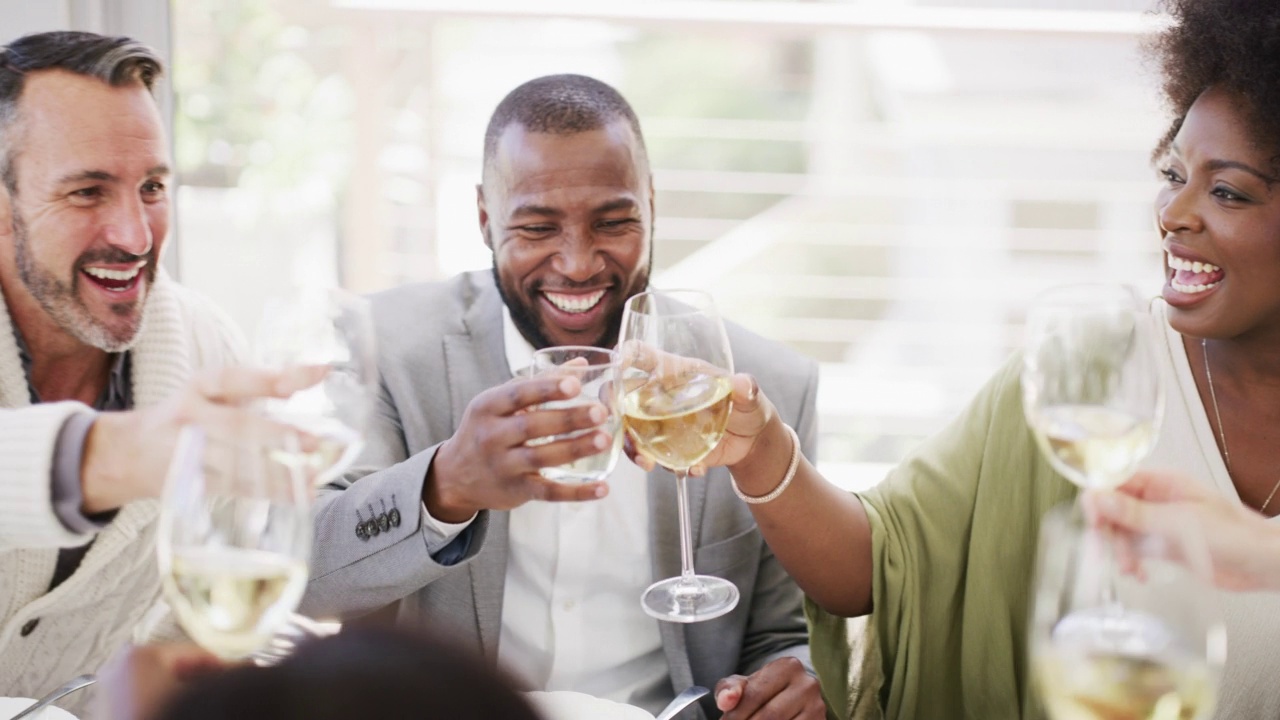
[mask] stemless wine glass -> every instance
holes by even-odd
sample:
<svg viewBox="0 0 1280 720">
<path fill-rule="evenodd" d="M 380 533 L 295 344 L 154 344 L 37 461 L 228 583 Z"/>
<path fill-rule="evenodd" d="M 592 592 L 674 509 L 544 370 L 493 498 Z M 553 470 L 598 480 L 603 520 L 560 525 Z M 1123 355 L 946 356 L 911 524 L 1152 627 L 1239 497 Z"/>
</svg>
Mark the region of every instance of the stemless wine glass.
<svg viewBox="0 0 1280 720">
<path fill-rule="evenodd" d="M 296 365 L 327 365 L 331 370 L 322 382 L 286 398 L 265 401 L 266 412 L 275 419 L 296 426 L 318 440 L 310 451 L 298 454 L 296 461 L 318 486 L 333 480 L 353 462 L 361 449 L 377 390 L 372 312 L 368 300 L 337 288 L 307 288 L 267 300 L 259 328 L 257 344 L 259 359 L 265 366 L 279 368 Z"/>
<path fill-rule="evenodd" d="M 156 551 L 165 596 L 183 629 L 200 645 L 224 659 L 242 659 L 264 646 L 278 629 L 285 625 L 301 599 L 306 584 L 312 532 L 311 488 L 302 469 L 288 459 L 297 454 L 299 438 L 291 431 L 280 432 L 269 438 L 241 436 L 228 438 L 212 438 L 191 425 L 181 432 L 163 492 Z"/>
<path fill-rule="evenodd" d="M 1207 549 L 1194 518 L 1184 518 L 1155 535 L 1118 534 L 1089 526 L 1075 505 L 1063 505 L 1049 512 L 1042 521 L 1030 638 L 1031 661 L 1041 699 L 1051 720 L 1197 720 L 1211 716 L 1226 654 L 1226 631 L 1212 586 L 1212 573 Z"/>
<path fill-rule="evenodd" d="M 559 346 L 535 350 L 530 368 L 531 376 L 549 373 L 577 377 L 581 386 L 579 394 L 573 398 L 545 403 L 541 407 L 549 409 L 575 407 L 594 403 L 603 405 L 608 413 L 606 420 L 597 428 L 531 440 L 528 444 L 535 445 L 570 439 L 590 432 L 604 431 L 613 438 L 611 445 L 603 451 L 559 466 L 540 468 L 540 474 L 547 479 L 559 482 L 576 483 L 599 481 L 607 478 L 613 470 L 619 458 L 623 437 L 615 383 L 617 369 L 616 354 L 612 350 L 583 346 Z"/>
<path fill-rule="evenodd" d="M 731 409 L 730 393 L 733 364 L 727 336 L 712 298 L 702 291 L 682 290 L 644 293 L 631 297 L 625 306 L 620 337 L 619 361 L 624 425 L 637 451 L 670 470 L 676 476 L 682 555 L 682 576 L 659 581 L 648 588 L 642 596 L 643 610 L 659 620 L 688 623 L 716 618 L 734 609 L 740 596 L 736 587 L 725 579 L 695 574 L 686 486 L 688 471 L 714 449 L 724 435 Z"/>
<path fill-rule="evenodd" d="M 1083 487 L 1112 488 L 1126 481 L 1155 444 L 1163 414 L 1164 393 L 1161 367 L 1157 361 L 1153 323 L 1147 310 L 1131 289 L 1122 286 L 1084 285 L 1054 289 L 1039 297 L 1028 311 L 1022 382 L 1025 415 L 1041 449 L 1055 469 L 1071 481 Z"/>
</svg>

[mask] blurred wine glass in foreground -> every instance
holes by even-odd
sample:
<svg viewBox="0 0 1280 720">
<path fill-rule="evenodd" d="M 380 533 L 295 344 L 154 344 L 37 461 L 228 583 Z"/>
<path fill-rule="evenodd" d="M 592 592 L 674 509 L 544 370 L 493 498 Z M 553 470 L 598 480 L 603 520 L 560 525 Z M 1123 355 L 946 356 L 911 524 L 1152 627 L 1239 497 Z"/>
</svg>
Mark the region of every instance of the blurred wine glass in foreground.
<svg viewBox="0 0 1280 720">
<path fill-rule="evenodd" d="M 267 367 L 280 368 L 296 365 L 325 365 L 331 369 L 322 382 L 286 398 L 265 401 L 266 412 L 273 418 L 299 428 L 317 439 L 312 448 L 294 459 L 318 486 L 337 478 L 355 459 L 361 450 L 377 393 L 377 375 L 372 314 L 369 300 L 336 288 L 305 288 L 282 297 L 268 299 L 264 307 L 257 343 L 259 361 Z"/>
<path fill-rule="evenodd" d="M 300 435 L 284 427 L 271 437 L 250 437 L 248 432 L 233 438 L 208 438 L 200 428 L 188 427 L 181 433 L 163 492 L 157 542 L 158 561 L 164 593 L 182 628 L 200 645 L 224 659 L 242 659 L 264 646 L 275 632 L 286 624 L 301 598 L 306 584 L 312 532 L 311 484 L 296 463 L 281 461 L 299 452 Z"/>
<path fill-rule="evenodd" d="M 1040 696 L 1051 720 L 1194 720 L 1211 717 L 1226 652 L 1225 627 L 1212 585 L 1212 571 L 1206 544 L 1193 517 L 1180 518 L 1175 531 L 1160 536 L 1117 534 L 1089 526 L 1076 506 L 1064 505 L 1050 511 L 1042 521 L 1030 637 L 1031 662 Z"/>
<path fill-rule="evenodd" d="M 1149 313 L 1131 289 L 1122 286 L 1084 285 L 1053 289 L 1036 298 L 1027 315 L 1022 382 L 1024 408 L 1027 420 L 1044 454 L 1059 473 L 1081 487 L 1113 488 L 1127 480 L 1154 446 L 1162 420 L 1164 396 L 1163 381 L 1155 349 L 1155 330 Z"/>
</svg>

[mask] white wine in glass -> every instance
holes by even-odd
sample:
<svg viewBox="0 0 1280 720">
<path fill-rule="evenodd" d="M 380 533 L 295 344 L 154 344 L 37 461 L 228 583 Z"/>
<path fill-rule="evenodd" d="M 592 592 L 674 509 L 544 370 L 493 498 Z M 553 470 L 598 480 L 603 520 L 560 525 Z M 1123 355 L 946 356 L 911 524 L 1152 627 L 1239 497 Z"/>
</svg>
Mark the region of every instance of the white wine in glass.
<svg viewBox="0 0 1280 720">
<path fill-rule="evenodd" d="M 1162 532 L 1160 538 L 1134 535 L 1119 536 L 1088 526 L 1076 508 L 1063 506 L 1050 511 L 1042 521 L 1031 633 L 1031 662 L 1040 697 L 1051 720 L 1199 720 L 1211 716 L 1226 651 L 1225 629 L 1213 589 L 1208 552 L 1193 517 L 1178 522 L 1176 534 Z M 1125 559 L 1120 564 L 1109 560 L 1117 555 Z"/>
<path fill-rule="evenodd" d="M 314 440 L 290 459 L 319 486 L 334 479 L 353 463 L 361 450 L 377 391 L 377 373 L 372 313 L 369 300 L 336 288 L 303 288 L 267 300 L 257 335 L 258 358 L 265 366 L 278 368 L 296 365 L 327 365 L 331 370 L 321 383 L 293 394 L 290 398 L 265 401 L 266 413 L 309 434 Z"/>
<path fill-rule="evenodd" d="M 294 463 L 279 461 L 297 452 L 297 436 L 283 431 L 278 438 L 207 438 L 199 428 L 189 427 L 182 431 L 166 482 L 157 539 L 157 553 L 165 597 L 183 629 L 201 646 L 224 659 L 241 660 L 265 645 L 276 631 L 285 625 L 301 599 L 307 581 L 311 534 L 311 489 L 306 477 Z"/>
<path fill-rule="evenodd" d="M 587 346 L 557 346 L 535 350 L 529 372 L 533 376 L 548 373 L 576 377 L 581 384 L 577 397 L 543 403 L 539 407 L 545 409 L 562 409 L 592 404 L 602 405 L 608 413 L 605 421 L 596 428 L 575 431 L 569 433 L 530 440 L 528 445 L 541 445 L 556 441 L 569 440 L 592 432 L 603 431 L 612 438 L 610 445 L 603 451 L 556 466 L 540 468 L 539 472 L 545 479 L 565 483 L 580 483 L 606 480 L 613 471 L 621 454 L 623 433 L 616 389 L 617 359 L 615 351 Z"/>
<path fill-rule="evenodd" d="M 731 410 L 730 378 L 733 373 L 732 355 L 725 330 L 711 296 L 697 291 L 644 292 L 629 299 L 624 309 L 619 350 L 621 404 L 625 429 L 638 452 L 671 471 L 676 477 L 682 556 L 682 576 L 663 580 L 651 585 L 642 596 L 642 609 L 659 620 L 688 623 L 712 619 L 728 613 L 738 604 L 739 592 L 732 583 L 721 578 L 695 574 L 687 494 L 687 473 L 717 446 L 725 432 Z"/>
<path fill-rule="evenodd" d="M 1084 285 L 1056 288 L 1038 297 L 1028 312 L 1021 381 L 1026 418 L 1041 449 L 1056 471 L 1081 487 L 1112 488 L 1126 481 L 1155 445 L 1163 413 L 1164 385 L 1155 349 L 1155 330 L 1150 314 L 1131 289 L 1122 286 Z"/>
</svg>

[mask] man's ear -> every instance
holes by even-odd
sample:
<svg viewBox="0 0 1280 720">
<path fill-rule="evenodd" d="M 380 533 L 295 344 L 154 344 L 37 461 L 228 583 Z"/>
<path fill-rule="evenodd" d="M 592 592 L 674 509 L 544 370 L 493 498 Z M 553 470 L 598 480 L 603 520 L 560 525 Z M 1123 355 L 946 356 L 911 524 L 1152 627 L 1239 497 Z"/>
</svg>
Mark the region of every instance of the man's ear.
<svg viewBox="0 0 1280 720">
<path fill-rule="evenodd" d="M 483 183 L 476 185 L 478 220 L 484 244 L 491 250 L 493 250 L 492 242 L 488 227 L 490 218 L 487 210 L 484 192 Z"/>
</svg>

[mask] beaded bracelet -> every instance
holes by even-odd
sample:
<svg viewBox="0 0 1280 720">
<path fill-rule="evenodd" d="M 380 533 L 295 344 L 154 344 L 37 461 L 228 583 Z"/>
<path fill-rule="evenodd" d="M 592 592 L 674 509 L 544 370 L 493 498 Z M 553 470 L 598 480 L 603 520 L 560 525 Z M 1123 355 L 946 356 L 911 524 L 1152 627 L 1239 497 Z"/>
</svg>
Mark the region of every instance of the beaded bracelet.
<svg viewBox="0 0 1280 720">
<path fill-rule="evenodd" d="M 751 496 L 744 493 L 737 484 L 735 479 L 731 478 L 732 487 L 735 493 L 740 499 L 749 504 L 761 504 L 769 502 L 777 498 L 787 488 L 794 478 L 798 469 L 800 454 L 800 443 L 796 432 L 789 426 L 785 424 L 783 426 L 789 434 L 792 441 L 792 452 L 789 464 L 782 480 L 773 490 L 764 495 L 758 496 Z"/>
</svg>

